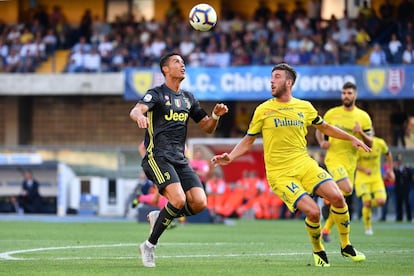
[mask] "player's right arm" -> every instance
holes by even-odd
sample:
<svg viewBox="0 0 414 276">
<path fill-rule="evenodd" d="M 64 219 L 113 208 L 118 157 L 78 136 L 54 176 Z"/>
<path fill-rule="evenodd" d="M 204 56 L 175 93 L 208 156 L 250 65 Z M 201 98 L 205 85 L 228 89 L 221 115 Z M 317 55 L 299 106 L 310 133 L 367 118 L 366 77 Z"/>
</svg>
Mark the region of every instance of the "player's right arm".
<svg viewBox="0 0 414 276">
<path fill-rule="evenodd" d="M 149 123 L 148 118 L 144 115 L 149 109 L 149 107 L 145 104 L 141 103 L 137 103 L 132 109 L 130 112 L 130 118 L 137 123 L 138 127 L 141 128 L 147 128 Z"/>
<path fill-rule="evenodd" d="M 230 153 L 224 153 L 220 155 L 215 155 L 211 160 L 211 162 L 215 165 L 226 165 L 230 163 L 234 160 L 246 153 L 248 151 L 249 151 L 253 144 L 256 138 L 256 136 L 249 135 L 245 135 L 240 141 L 233 149 Z"/>
</svg>

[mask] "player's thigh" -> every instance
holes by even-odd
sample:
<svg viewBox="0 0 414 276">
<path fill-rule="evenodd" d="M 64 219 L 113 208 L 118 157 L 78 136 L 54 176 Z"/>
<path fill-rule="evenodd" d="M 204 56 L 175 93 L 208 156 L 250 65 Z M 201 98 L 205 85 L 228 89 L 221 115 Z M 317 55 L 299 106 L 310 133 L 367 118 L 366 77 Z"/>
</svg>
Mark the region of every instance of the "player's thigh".
<svg viewBox="0 0 414 276">
<path fill-rule="evenodd" d="M 268 177 L 268 182 L 275 194 L 279 196 L 289 209 L 292 213 L 297 209 L 296 205 L 298 201 L 302 197 L 308 194 L 297 177 L 278 175 L 272 176 L 271 173 Z"/>
<path fill-rule="evenodd" d="M 355 184 L 355 192 L 357 197 L 361 197 L 366 194 L 371 194 L 371 183 L 370 183 L 363 181 L 356 181 Z"/>
<path fill-rule="evenodd" d="M 180 179 L 178 174 L 174 166 L 170 163 L 166 161 L 162 158 L 154 158 L 150 160 L 143 160 L 142 165 L 144 171 L 148 178 L 155 183 L 158 187 L 160 194 L 164 194 L 163 193 L 164 188 L 169 185 L 172 183 L 180 183 Z"/>
<path fill-rule="evenodd" d="M 333 163 L 335 164 L 326 164 L 329 172 L 332 175 L 333 179 L 336 183 L 339 183 L 346 180 L 347 179 L 349 179 L 349 183 L 351 183 L 351 186 L 354 181 L 354 179 L 355 169 L 343 165 L 338 163 Z"/>
<path fill-rule="evenodd" d="M 202 202 L 206 201 L 206 194 L 200 179 L 196 173 L 188 165 L 180 166 L 175 168 L 179 176 L 181 183 L 181 185 L 186 195 L 187 199 L 190 203 L 195 202 Z"/>
<path fill-rule="evenodd" d="M 310 194 L 314 194 L 318 187 L 324 183 L 330 181 L 332 181 L 332 177 L 327 171 L 320 167 L 317 163 L 309 162 L 307 166 L 306 165 L 307 170 L 304 170 L 301 176 L 301 179 L 302 185 L 306 191 Z"/>
<path fill-rule="evenodd" d="M 387 195 L 384 183 L 383 183 L 382 179 L 377 179 L 372 185 L 372 193 L 373 197 L 376 201 L 385 202 L 387 198 Z"/>
</svg>

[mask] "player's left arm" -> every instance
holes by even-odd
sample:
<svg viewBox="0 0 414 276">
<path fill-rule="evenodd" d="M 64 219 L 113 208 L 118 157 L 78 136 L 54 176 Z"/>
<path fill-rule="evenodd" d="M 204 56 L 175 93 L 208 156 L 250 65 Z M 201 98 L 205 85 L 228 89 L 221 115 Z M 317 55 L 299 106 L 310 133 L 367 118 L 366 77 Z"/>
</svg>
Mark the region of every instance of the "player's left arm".
<svg viewBox="0 0 414 276">
<path fill-rule="evenodd" d="M 315 122 L 313 125 L 314 127 L 326 135 L 339 139 L 351 141 L 354 147 L 357 148 L 361 147 L 364 151 L 369 152 L 371 152 L 371 148 L 367 146 L 364 142 L 360 140 L 356 137 L 352 135 L 351 135 L 344 131 L 323 121 L 318 123 L 315 118 Z"/>
<path fill-rule="evenodd" d="M 216 129 L 218 124 L 219 118 L 228 112 L 228 108 L 225 104 L 221 103 L 217 103 L 214 108 L 212 112 L 211 116 L 206 115 L 202 120 L 198 122 L 198 124 L 206 133 L 213 134 Z"/>
</svg>

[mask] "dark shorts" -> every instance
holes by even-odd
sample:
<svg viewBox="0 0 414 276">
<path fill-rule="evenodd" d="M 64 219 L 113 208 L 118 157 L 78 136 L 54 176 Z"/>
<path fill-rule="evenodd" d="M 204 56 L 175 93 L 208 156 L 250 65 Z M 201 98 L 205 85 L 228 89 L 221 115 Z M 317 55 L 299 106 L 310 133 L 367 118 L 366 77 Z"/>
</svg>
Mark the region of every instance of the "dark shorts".
<svg viewBox="0 0 414 276">
<path fill-rule="evenodd" d="M 142 166 L 145 173 L 147 177 L 157 185 L 161 195 L 164 188 L 170 184 L 180 182 L 184 192 L 185 192 L 194 187 L 204 188 L 198 176 L 192 168 L 187 164 L 183 165 L 179 165 L 173 164 L 167 161 L 163 158 L 154 158 L 150 160 L 146 159 L 142 160 Z"/>
</svg>

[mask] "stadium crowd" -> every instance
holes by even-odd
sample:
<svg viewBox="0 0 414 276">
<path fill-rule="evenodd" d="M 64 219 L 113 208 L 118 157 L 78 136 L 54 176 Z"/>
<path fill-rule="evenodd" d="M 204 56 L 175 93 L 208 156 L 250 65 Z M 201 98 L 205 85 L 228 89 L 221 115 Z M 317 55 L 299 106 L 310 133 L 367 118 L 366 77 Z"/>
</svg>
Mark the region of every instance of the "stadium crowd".
<svg viewBox="0 0 414 276">
<path fill-rule="evenodd" d="M 0 69 L 6 72 L 33 72 L 39 64 L 57 49 L 71 49 L 65 72 L 117 72 L 131 66 L 151 67 L 157 64 L 160 57 L 165 52 L 173 50 L 181 53 L 185 58 L 189 66 L 221 67 L 251 65 L 269 65 L 283 61 L 296 65 L 354 64 L 364 55 L 368 55 L 369 65 L 400 64 L 414 64 L 414 54 L 412 42 L 414 34 L 413 15 L 414 8 L 412 3 L 406 0 L 397 5 L 386 0 L 377 12 L 364 1 L 355 18 L 348 18 L 346 11 L 341 19 L 333 16 L 328 20 L 321 19 L 320 1 L 307 1 L 305 6 L 301 1 L 295 1 L 295 8 L 289 12 L 283 4 L 278 4 L 277 10 L 273 11 L 268 7 L 266 1 L 260 1 L 257 8 L 250 18 L 242 18 L 241 15 L 228 10 L 223 10 L 219 23 L 211 32 L 198 32 L 191 28 L 177 1 L 171 1 L 171 7 L 167 10 L 163 21 L 136 19 L 132 15 L 125 17 L 118 16 L 113 23 L 106 22 L 89 10 L 85 10 L 78 25 L 73 27 L 66 22 L 64 12 L 56 5 L 49 14 L 42 5 L 29 14 L 27 22 L 15 25 L 0 24 Z"/>
</svg>

